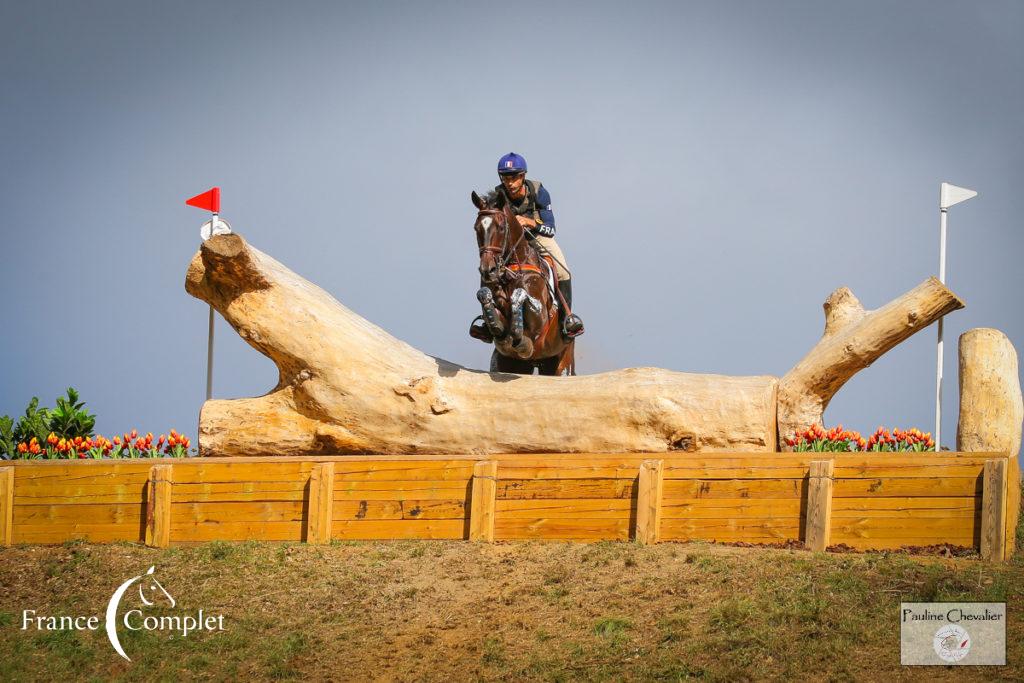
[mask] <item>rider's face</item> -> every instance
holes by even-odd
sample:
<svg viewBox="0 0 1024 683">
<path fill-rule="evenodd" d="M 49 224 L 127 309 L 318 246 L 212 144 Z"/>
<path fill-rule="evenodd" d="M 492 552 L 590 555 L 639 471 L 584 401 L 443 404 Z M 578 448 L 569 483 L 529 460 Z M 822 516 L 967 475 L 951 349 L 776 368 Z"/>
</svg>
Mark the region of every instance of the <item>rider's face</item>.
<svg viewBox="0 0 1024 683">
<path fill-rule="evenodd" d="M 512 175 L 501 175 L 500 178 L 502 184 L 511 197 L 517 197 L 522 194 L 524 188 L 525 174 L 523 173 Z"/>
</svg>

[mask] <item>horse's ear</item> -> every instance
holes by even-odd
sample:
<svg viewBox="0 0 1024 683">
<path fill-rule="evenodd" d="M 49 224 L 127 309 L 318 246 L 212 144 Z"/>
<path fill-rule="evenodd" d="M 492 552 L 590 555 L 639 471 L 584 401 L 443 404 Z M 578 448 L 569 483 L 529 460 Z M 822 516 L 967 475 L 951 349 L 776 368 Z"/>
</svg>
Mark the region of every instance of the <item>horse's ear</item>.
<svg viewBox="0 0 1024 683">
<path fill-rule="evenodd" d="M 499 209 L 503 209 L 506 204 L 506 200 L 505 196 L 503 192 L 497 192 L 494 198 L 495 202 L 495 207 Z"/>
<path fill-rule="evenodd" d="M 479 210 L 483 210 L 486 208 L 486 204 L 476 191 L 471 192 L 471 200 L 475 207 Z"/>
</svg>

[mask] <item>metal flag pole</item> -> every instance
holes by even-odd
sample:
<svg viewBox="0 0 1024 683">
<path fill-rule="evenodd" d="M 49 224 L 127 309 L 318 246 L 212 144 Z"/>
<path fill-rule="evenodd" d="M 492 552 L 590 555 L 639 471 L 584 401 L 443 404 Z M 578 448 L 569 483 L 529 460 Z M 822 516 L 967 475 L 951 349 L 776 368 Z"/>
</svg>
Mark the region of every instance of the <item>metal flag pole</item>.
<svg viewBox="0 0 1024 683">
<path fill-rule="evenodd" d="M 201 239 L 205 241 L 218 234 L 230 233 L 230 226 L 224 221 L 219 221 L 220 199 L 220 187 L 214 187 L 184 201 L 186 205 L 211 211 L 212 217 L 208 224 L 204 224 L 200 230 Z M 210 303 L 208 322 L 208 345 L 206 383 L 206 400 L 210 400 L 212 396 L 212 384 L 214 341 L 214 308 Z"/>
<path fill-rule="evenodd" d="M 206 388 L 206 401 L 210 400 L 212 396 L 213 361 L 214 357 L 214 309 L 211 303 L 209 307 L 208 332 L 208 346 L 207 365 Z M 211 220 L 211 234 L 216 234 L 218 218 L 218 212 L 213 212 Z"/>
<path fill-rule="evenodd" d="M 978 195 L 976 191 L 942 182 L 940 186 L 940 219 L 939 280 L 945 285 L 946 242 L 947 232 L 947 215 L 949 207 Z M 937 361 L 936 384 L 935 425 L 935 451 L 939 452 L 941 448 L 941 409 L 943 366 L 943 318 L 939 317 L 937 328 Z"/>
</svg>

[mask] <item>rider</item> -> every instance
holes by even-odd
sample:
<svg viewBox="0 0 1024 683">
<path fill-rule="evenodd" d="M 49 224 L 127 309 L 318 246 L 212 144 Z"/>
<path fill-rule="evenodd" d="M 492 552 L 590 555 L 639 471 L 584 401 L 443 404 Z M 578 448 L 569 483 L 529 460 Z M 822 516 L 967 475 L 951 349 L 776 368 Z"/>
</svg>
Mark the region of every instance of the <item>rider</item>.
<svg viewBox="0 0 1024 683">
<path fill-rule="evenodd" d="M 572 306 L 571 274 L 567 269 L 562 251 L 554 239 L 555 222 L 549 193 L 538 180 L 526 179 L 527 163 L 521 155 L 512 152 L 499 159 L 497 170 L 501 184 L 495 187 L 495 192 L 504 195 L 512 212 L 542 253 L 550 254 L 554 258 L 559 289 L 570 311 Z M 562 335 L 570 339 L 584 333 L 583 322 L 580 317 L 571 312 L 563 318 Z M 486 339 L 490 337 L 482 320 L 476 320 L 471 328 L 471 336 Z"/>
</svg>

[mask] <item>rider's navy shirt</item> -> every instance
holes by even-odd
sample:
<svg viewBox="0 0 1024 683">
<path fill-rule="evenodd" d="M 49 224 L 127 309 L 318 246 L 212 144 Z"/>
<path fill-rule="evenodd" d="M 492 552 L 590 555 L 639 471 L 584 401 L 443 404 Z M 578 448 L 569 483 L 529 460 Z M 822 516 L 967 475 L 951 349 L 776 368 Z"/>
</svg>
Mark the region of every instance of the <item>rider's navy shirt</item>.
<svg viewBox="0 0 1024 683">
<path fill-rule="evenodd" d="M 502 192 L 508 199 L 513 212 L 517 215 L 527 215 L 536 219 L 540 223 L 550 228 L 552 237 L 555 231 L 555 220 L 551 205 L 550 195 L 541 182 L 527 179 L 527 192 L 523 199 L 516 201 L 508 197 L 503 185 L 496 186 L 496 191 Z"/>
</svg>

